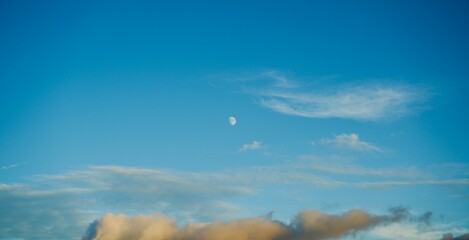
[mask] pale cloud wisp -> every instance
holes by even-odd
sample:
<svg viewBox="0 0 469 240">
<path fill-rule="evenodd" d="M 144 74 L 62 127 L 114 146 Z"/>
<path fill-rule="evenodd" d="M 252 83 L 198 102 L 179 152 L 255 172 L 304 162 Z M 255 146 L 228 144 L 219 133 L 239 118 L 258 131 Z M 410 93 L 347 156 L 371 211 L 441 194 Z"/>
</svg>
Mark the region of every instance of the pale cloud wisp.
<svg viewBox="0 0 469 240">
<path fill-rule="evenodd" d="M 245 144 L 238 150 L 242 152 L 248 151 L 260 149 L 262 146 L 262 142 L 258 141 L 253 141 L 253 142 L 249 144 Z"/>
<path fill-rule="evenodd" d="M 395 119 L 416 112 L 421 106 L 421 104 L 427 100 L 429 95 L 427 91 L 422 88 L 406 84 L 377 84 L 376 81 L 370 82 L 357 82 L 349 84 L 335 84 L 325 87 L 319 84 L 302 85 L 298 81 L 293 81 L 280 72 L 274 71 L 267 71 L 258 75 L 258 79 L 270 79 L 270 83 L 263 86 L 258 86 L 251 88 L 247 92 L 257 97 L 261 106 L 265 107 L 277 112 L 285 114 L 311 118 L 336 118 L 351 119 L 365 121 L 371 121 Z"/>
<path fill-rule="evenodd" d="M 359 139 L 359 135 L 355 133 L 347 134 L 343 133 L 343 134 L 336 135 L 335 134 L 334 139 L 325 139 L 321 141 L 322 144 L 331 145 L 335 147 L 340 148 L 358 151 L 367 152 L 378 152 L 382 150 L 369 142 L 362 141 Z"/>
</svg>

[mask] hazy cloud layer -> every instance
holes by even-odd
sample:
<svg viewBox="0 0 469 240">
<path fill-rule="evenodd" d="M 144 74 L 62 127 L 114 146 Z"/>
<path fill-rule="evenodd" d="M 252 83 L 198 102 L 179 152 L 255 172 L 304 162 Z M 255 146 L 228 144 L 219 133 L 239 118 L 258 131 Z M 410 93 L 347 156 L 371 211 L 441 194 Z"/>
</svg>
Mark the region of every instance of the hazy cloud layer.
<svg viewBox="0 0 469 240">
<path fill-rule="evenodd" d="M 203 174 L 199 173 L 182 172 L 160 169 L 149 169 L 118 166 L 91 166 L 85 171 L 75 171 L 61 175 L 44 176 L 40 179 L 49 183 L 58 184 L 68 187 L 73 186 L 84 186 L 94 193 L 95 204 L 110 206 L 127 211 L 139 211 L 143 205 L 148 210 L 169 212 L 192 213 L 197 212 L 199 218 L 212 220 L 218 217 L 217 212 L 225 213 L 220 217 L 226 217 L 229 212 L 236 216 L 237 208 L 223 201 L 235 197 L 253 194 L 252 189 L 237 182 L 222 174 L 210 173 Z"/>
<path fill-rule="evenodd" d="M 381 151 L 381 149 L 368 142 L 362 141 L 359 139 L 359 135 L 355 133 L 348 134 L 342 133 L 344 134 L 336 135 L 335 134 L 334 139 L 323 139 L 321 142 L 322 144 L 331 145 L 338 148 L 348 149 L 350 150 L 366 152 L 377 152 Z"/>
<path fill-rule="evenodd" d="M 180 220 L 179 224 L 204 221 L 225 221 L 251 215 L 250 208 L 236 204 L 237 199 L 250 197 L 266 188 L 275 187 L 286 187 L 300 191 L 307 191 L 319 188 L 350 188 L 361 187 L 376 188 L 421 185 L 469 186 L 469 179 L 464 178 L 458 179 L 443 178 L 449 176 L 442 175 L 434 179 L 425 179 L 411 176 L 415 168 L 410 168 L 407 173 L 402 169 L 375 169 L 356 166 L 343 166 L 343 170 L 335 170 L 326 164 L 320 165 L 311 161 L 300 161 L 293 163 L 274 166 L 254 167 L 214 173 L 200 173 L 173 171 L 164 169 L 150 169 L 119 166 L 91 166 L 81 170 L 70 171 L 64 174 L 35 177 L 34 182 L 28 185 L 0 184 L 0 238 L 51 239 L 69 239 L 81 235 L 88 224 L 94 219 L 106 212 L 118 212 L 131 215 L 143 213 L 160 212 L 173 216 Z M 335 175 L 356 174 L 360 175 L 360 180 L 345 182 Z M 295 225 L 295 230 L 304 226 L 311 229 L 306 220 Z M 431 216 L 427 214 L 420 217 L 423 226 Z M 362 181 L 370 176 L 369 181 Z M 319 230 L 314 231 L 321 236 Z M 341 219 L 347 219 L 345 214 Z M 358 225 L 352 229 L 359 229 Z"/>
<path fill-rule="evenodd" d="M 401 215 L 394 214 L 378 216 L 372 215 L 362 210 L 354 209 L 339 215 L 330 215 L 314 210 L 309 210 L 301 212 L 296 216 L 294 221 L 289 225 L 276 221 L 272 221 L 267 219 L 257 218 L 243 219 L 229 222 L 197 223 L 190 224 L 183 227 L 178 227 L 174 220 L 163 215 L 158 214 L 151 216 L 141 216 L 131 217 L 120 214 L 107 214 L 98 221 L 90 226 L 84 240 L 125 240 L 129 239 L 150 240 L 208 240 L 215 239 L 222 240 L 226 239 L 249 240 L 288 240 L 327 239 L 336 238 L 366 230 L 375 226 L 382 224 L 400 221 L 404 219 Z"/>
<path fill-rule="evenodd" d="M 267 71 L 248 78 L 252 83 L 256 78 L 259 82 L 268 83 L 261 87 L 252 87 L 248 88 L 247 92 L 259 98 L 260 105 L 280 113 L 312 118 L 341 118 L 358 120 L 373 121 L 384 119 L 395 119 L 414 112 L 421 108 L 421 104 L 427 100 L 429 96 L 428 92 L 418 87 L 405 84 L 377 84 L 373 82 L 358 82 L 351 84 L 339 84 L 325 88 L 321 87 L 319 83 L 315 86 L 315 81 L 310 82 L 309 85 L 302 85 L 297 81 L 293 81 L 283 73 L 278 71 Z"/>
<path fill-rule="evenodd" d="M 34 190 L 22 185 L 12 185 L 0 184 L 0 239 L 5 238 L 20 237 L 26 239 L 68 239 L 73 236 L 79 236 L 82 232 L 80 228 L 86 227 L 89 222 L 98 215 L 90 211 L 86 211 L 81 208 L 81 204 L 86 202 L 79 203 L 77 200 L 78 195 L 85 193 L 83 189 L 38 190 Z"/>
<path fill-rule="evenodd" d="M 45 239 L 55 240 L 75 238 L 83 234 L 83 230 L 92 220 L 107 211 L 116 211 L 131 214 L 160 211 L 180 217 L 188 221 L 199 220 L 223 220 L 237 218 L 240 211 L 236 205 L 231 204 L 227 201 L 247 194 L 251 194 L 252 190 L 225 180 L 223 176 L 215 174 L 201 174 L 174 172 L 167 170 L 144 169 L 115 166 L 93 166 L 81 171 L 74 171 L 64 174 L 38 177 L 34 179 L 35 183 L 29 186 L 0 184 L 0 239 L 5 238 Z"/>
</svg>

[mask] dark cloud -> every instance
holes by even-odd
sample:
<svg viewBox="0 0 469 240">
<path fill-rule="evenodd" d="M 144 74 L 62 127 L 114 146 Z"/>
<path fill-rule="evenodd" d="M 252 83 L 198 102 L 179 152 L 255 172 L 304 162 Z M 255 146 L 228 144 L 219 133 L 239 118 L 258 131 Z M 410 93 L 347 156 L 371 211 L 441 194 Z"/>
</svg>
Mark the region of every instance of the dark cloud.
<svg viewBox="0 0 469 240">
<path fill-rule="evenodd" d="M 447 234 L 444 234 L 442 240 L 452 240 L 453 238 L 453 234 L 449 233 L 445 233 Z"/>
<path fill-rule="evenodd" d="M 428 226 L 431 225 L 431 221 L 433 214 L 432 212 L 428 211 L 422 214 L 422 215 L 418 217 L 418 220 L 419 222 Z"/>
<path fill-rule="evenodd" d="M 457 237 L 454 237 L 452 233 L 446 233 L 448 234 L 444 234 L 442 239 L 440 240 L 469 240 L 469 233 L 461 235 Z"/>
<path fill-rule="evenodd" d="M 465 234 L 464 234 L 454 238 L 453 240 L 469 240 L 469 233 Z"/>
<path fill-rule="evenodd" d="M 407 208 L 400 206 L 396 206 L 398 207 L 393 207 L 389 208 L 389 211 L 391 214 L 392 219 L 389 220 L 393 221 L 400 221 L 409 218 L 410 214 L 409 210 Z"/>
</svg>

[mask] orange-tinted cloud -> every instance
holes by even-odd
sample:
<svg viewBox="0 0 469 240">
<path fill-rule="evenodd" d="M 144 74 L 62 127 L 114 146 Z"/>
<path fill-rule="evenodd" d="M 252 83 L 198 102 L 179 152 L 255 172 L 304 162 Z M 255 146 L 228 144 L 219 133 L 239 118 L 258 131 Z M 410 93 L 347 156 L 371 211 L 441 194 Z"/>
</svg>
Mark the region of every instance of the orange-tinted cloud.
<svg viewBox="0 0 469 240">
<path fill-rule="evenodd" d="M 178 227 L 174 220 L 163 215 L 157 214 L 150 216 L 137 216 L 133 217 L 120 214 L 107 214 L 94 224 L 89 229 L 85 240 L 123 240 L 128 239 L 151 240 L 208 240 L 213 239 L 222 240 L 226 239 L 247 240 L 299 240 L 324 239 L 337 238 L 365 230 L 380 224 L 396 221 L 400 221 L 402 217 L 391 215 L 380 216 L 372 215 L 362 210 L 355 209 L 346 212 L 340 215 L 330 215 L 314 210 L 309 210 L 301 212 L 297 215 L 295 220 L 292 224 L 288 225 L 277 221 L 273 221 L 261 218 L 250 218 L 226 222 L 202 223 L 193 223 L 182 227 Z"/>
</svg>

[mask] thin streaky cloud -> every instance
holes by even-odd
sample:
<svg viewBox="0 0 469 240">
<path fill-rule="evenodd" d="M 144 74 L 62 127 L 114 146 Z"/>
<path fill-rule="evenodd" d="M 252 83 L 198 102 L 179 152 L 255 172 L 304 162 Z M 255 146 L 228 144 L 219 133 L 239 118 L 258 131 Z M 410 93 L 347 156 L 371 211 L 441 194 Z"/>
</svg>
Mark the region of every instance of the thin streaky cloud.
<svg viewBox="0 0 469 240">
<path fill-rule="evenodd" d="M 292 81 L 279 72 L 269 71 L 262 74 L 263 77 L 271 78 L 271 84 L 253 89 L 246 92 L 258 97 L 260 105 L 277 112 L 285 114 L 311 118 L 338 118 L 351 119 L 365 121 L 375 121 L 385 119 L 395 119 L 415 112 L 422 103 L 426 101 L 429 95 L 427 91 L 422 88 L 404 84 L 389 84 L 359 83 L 344 85 L 335 85 L 325 89 L 305 87 L 301 87 L 300 83 Z"/>
<path fill-rule="evenodd" d="M 239 72 L 216 76 L 219 79 L 223 79 L 224 82 L 229 83 L 235 83 L 244 85 L 249 86 L 255 84 L 265 84 L 274 88 L 282 89 L 289 89 L 296 88 L 300 86 L 295 80 L 291 80 L 293 78 L 284 72 L 270 69 L 272 70 Z"/>
<path fill-rule="evenodd" d="M 181 172 L 162 169 L 153 169 L 135 168 L 120 166 L 91 166 L 85 171 L 76 171 L 60 175 L 43 176 L 37 179 L 55 184 L 60 181 L 61 186 L 70 189 L 93 189 L 101 191 L 107 191 L 115 193 L 121 190 L 126 190 L 118 194 L 140 193 L 151 197 L 160 195 L 165 196 L 191 195 L 200 197 L 205 196 L 237 196 L 250 195 L 256 192 L 256 188 L 263 185 L 297 183 L 306 183 L 316 187 L 391 187 L 421 185 L 469 185 L 469 178 L 452 178 L 442 179 L 443 176 L 434 175 L 432 179 L 430 174 L 422 173 L 413 167 L 403 168 L 366 168 L 358 166 L 342 165 L 334 166 L 321 164 L 300 162 L 270 166 L 263 166 L 211 173 L 201 173 Z M 310 170 L 340 174 L 359 175 L 363 176 L 393 178 L 391 181 L 376 180 L 370 181 L 344 182 L 336 179 L 331 176 L 327 177 Z M 125 178 L 128 185 L 151 185 L 145 191 L 126 187 L 118 180 Z M 411 180 L 398 180 L 400 179 L 413 179 Z"/>
<path fill-rule="evenodd" d="M 335 165 L 315 164 L 309 167 L 314 170 L 335 174 L 342 175 L 372 176 L 383 177 L 389 178 L 393 177 L 402 178 L 414 178 L 421 177 L 422 173 L 415 168 L 410 167 L 408 168 L 384 168 L 380 169 L 366 168 L 358 166 L 344 165 L 346 166 Z"/>
<path fill-rule="evenodd" d="M 331 145 L 335 147 L 340 148 L 358 151 L 369 152 L 379 152 L 382 150 L 369 142 L 362 141 L 359 139 L 359 135 L 355 133 L 348 134 L 342 133 L 344 134 L 336 135 L 335 134 L 334 139 L 325 139 L 321 141 L 322 144 Z"/>
<path fill-rule="evenodd" d="M 21 163 L 18 163 L 7 165 L 1 167 L 2 170 L 6 170 L 18 167 L 24 164 L 24 162 L 19 162 Z"/>
<path fill-rule="evenodd" d="M 456 179 L 434 180 L 426 180 L 404 181 L 390 181 L 364 182 L 352 183 L 350 184 L 351 186 L 360 187 L 384 188 L 389 187 L 408 186 L 423 185 L 441 185 L 464 186 L 469 186 L 469 179 L 464 178 L 462 179 Z"/>
<path fill-rule="evenodd" d="M 278 71 L 270 70 L 271 71 L 266 71 L 262 73 L 261 74 L 262 77 L 266 77 L 272 79 L 273 81 L 274 86 L 280 88 L 295 88 L 299 86 L 293 81 L 289 79 L 282 73 Z"/>
</svg>

